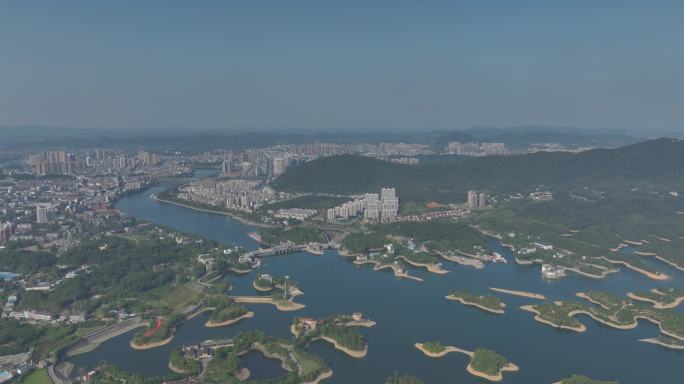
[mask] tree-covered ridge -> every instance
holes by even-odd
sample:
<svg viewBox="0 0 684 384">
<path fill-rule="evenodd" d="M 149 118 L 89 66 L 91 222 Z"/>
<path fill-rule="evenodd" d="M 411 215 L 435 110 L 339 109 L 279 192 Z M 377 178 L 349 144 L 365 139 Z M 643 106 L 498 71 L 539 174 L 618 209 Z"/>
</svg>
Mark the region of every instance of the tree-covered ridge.
<svg viewBox="0 0 684 384">
<path fill-rule="evenodd" d="M 491 156 L 476 158 L 456 158 L 452 161 L 445 160 L 438 163 L 428 162 L 414 166 L 395 164 L 360 156 L 348 155 L 322 158 L 290 168 L 273 183 L 275 187 L 286 191 L 312 193 L 353 194 L 377 190 L 386 185 L 392 185 L 402 192 L 400 196 L 407 200 L 424 201 L 463 201 L 466 189 L 484 189 L 501 192 L 528 191 L 541 184 L 553 188 L 570 188 L 580 184 L 612 190 L 625 190 L 635 187 L 677 190 L 684 186 L 684 178 L 680 171 L 684 166 L 684 143 L 671 139 L 659 139 L 610 150 L 597 149 L 578 153 L 537 153 L 513 156 Z"/>
<path fill-rule="evenodd" d="M 383 225 L 374 226 L 373 230 L 386 235 L 399 236 L 413 239 L 417 242 L 423 244 L 435 250 L 445 251 L 458 250 L 470 250 L 485 243 L 485 236 L 465 223 L 440 220 L 425 222 L 400 222 Z"/>
<path fill-rule="evenodd" d="M 307 244 L 313 242 L 324 243 L 328 241 L 322 230 L 315 228 L 299 226 L 291 226 L 287 227 L 277 227 L 259 228 L 258 233 L 261 238 L 262 243 L 274 245 L 290 241 L 295 244 Z"/>
<path fill-rule="evenodd" d="M 385 234 L 377 232 L 370 232 L 366 233 L 351 233 L 344 238 L 341 244 L 344 249 L 352 253 L 363 253 L 375 250 L 381 250 L 388 241 Z"/>
</svg>

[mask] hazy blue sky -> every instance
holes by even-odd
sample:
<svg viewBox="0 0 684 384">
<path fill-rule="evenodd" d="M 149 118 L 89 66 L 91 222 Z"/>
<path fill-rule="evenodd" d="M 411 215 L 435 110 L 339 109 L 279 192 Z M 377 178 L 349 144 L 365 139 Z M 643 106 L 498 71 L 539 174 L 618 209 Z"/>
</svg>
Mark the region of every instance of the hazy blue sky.
<svg viewBox="0 0 684 384">
<path fill-rule="evenodd" d="M 684 127 L 684 0 L 665 1 L 545 0 L 402 1 L 344 0 L 327 1 L 259 0 L 233 1 L 66 1 L 4 0 L 0 2 L 0 126 L 31 125 L 86 127 L 171 127 L 440 128 L 467 128 L 475 125 L 506 126 L 531 124 L 565 126 L 674 129 Z"/>
</svg>

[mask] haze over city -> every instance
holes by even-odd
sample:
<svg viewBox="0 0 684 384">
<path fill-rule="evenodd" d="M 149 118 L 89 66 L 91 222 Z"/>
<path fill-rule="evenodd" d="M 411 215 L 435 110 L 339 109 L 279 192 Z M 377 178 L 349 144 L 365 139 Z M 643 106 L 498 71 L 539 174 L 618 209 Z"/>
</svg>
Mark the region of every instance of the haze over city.
<svg viewBox="0 0 684 384">
<path fill-rule="evenodd" d="M 477 126 L 559 126 L 624 129 L 644 132 L 668 132 L 682 129 L 684 86 L 684 4 L 680 1 L 418 1 L 125 1 L 10 1 L 0 3 L 0 126 L 48 126 L 78 128 L 287 129 L 329 130 L 462 129 Z"/>
</svg>

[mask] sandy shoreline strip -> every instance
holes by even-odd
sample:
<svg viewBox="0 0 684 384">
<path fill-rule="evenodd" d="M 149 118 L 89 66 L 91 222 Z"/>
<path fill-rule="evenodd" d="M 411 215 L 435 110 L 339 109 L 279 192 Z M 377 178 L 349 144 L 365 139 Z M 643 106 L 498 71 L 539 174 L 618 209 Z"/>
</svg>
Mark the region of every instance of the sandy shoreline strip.
<svg viewBox="0 0 684 384">
<path fill-rule="evenodd" d="M 362 358 L 366 356 L 368 350 L 368 346 L 366 345 L 363 350 L 358 351 L 350 349 L 340 345 L 337 341 L 333 339 L 326 336 L 319 336 L 319 338 L 333 344 L 334 347 L 352 357 L 357 358 Z"/>
<path fill-rule="evenodd" d="M 638 341 L 657 345 L 670 349 L 681 350 L 684 350 L 684 345 L 675 345 L 667 343 L 656 338 L 647 338 L 645 339 L 641 339 Z"/>
<path fill-rule="evenodd" d="M 544 295 L 536 293 L 523 291 L 512 290 L 500 288 L 493 287 L 489 287 L 490 290 L 502 293 L 523 297 L 536 299 L 541 300 L 545 300 L 546 298 Z"/>
<path fill-rule="evenodd" d="M 173 340 L 173 335 L 165 339 L 155 342 L 143 344 L 138 344 L 133 341 L 129 341 L 129 345 L 132 349 L 139 350 L 147 350 L 163 346 L 169 343 Z"/>
<path fill-rule="evenodd" d="M 282 302 L 274 300 L 273 298 L 266 296 L 230 296 L 236 303 L 253 304 L 270 304 L 275 305 L 278 310 L 283 311 L 295 311 L 304 308 L 305 306 L 304 304 L 293 302 L 295 301 L 289 301 L 288 304 L 283 304 Z"/>
<path fill-rule="evenodd" d="M 473 306 L 485 311 L 496 314 L 503 314 L 505 313 L 504 309 L 505 307 L 505 303 L 501 309 L 495 309 L 483 306 L 482 304 L 467 301 L 460 297 L 457 297 L 452 295 L 448 295 L 444 297 L 448 300 L 457 301 L 465 305 L 469 306 Z"/>
<path fill-rule="evenodd" d="M 228 326 L 238 322 L 244 319 L 252 318 L 254 316 L 254 312 L 249 311 L 243 315 L 233 319 L 229 319 L 221 322 L 214 322 L 210 320 L 205 323 L 205 327 L 212 328 Z"/>
</svg>

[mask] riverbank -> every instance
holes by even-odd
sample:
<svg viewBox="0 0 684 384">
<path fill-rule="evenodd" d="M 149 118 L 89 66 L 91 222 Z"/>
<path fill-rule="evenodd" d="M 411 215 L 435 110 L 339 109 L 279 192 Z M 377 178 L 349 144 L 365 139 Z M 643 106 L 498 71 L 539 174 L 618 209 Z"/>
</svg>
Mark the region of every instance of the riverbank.
<svg viewBox="0 0 684 384">
<path fill-rule="evenodd" d="M 516 296 L 535 299 L 541 300 L 545 300 L 546 298 L 544 295 L 536 293 L 523 291 L 512 290 L 500 288 L 493 287 L 489 287 L 490 290 L 497 292 L 504 293 Z"/>
<path fill-rule="evenodd" d="M 465 305 L 473 306 L 485 311 L 496 314 L 505 314 L 504 307 L 505 309 L 505 304 L 499 309 L 490 308 L 478 303 L 468 301 L 462 298 L 452 295 L 447 295 L 444 297 L 448 300 L 457 301 Z"/>
<path fill-rule="evenodd" d="M 267 228 L 272 227 L 266 224 L 253 221 L 231 212 L 214 210 L 203 208 L 196 207 L 192 205 L 172 200 L 164 199 L 160 198 L 156 195 L 152 193 L 151 198 L 158 202 L 166 203 L 186 208 L 201 212 L 208 213 L 217 214 L 227 216 L 245 225 L 252 226 Z"/>
<path fill-rule="evenodd" d="M 238 322 L 244 319 L 252 318 L 254 316 L 254 312 L 249 311 L 243 315 L 236 318 L 227 320 L 220 322 L 214 322 L 210 320 L 205 323 L 205 327 L 212 328 L 228 326 Z"/>
<path fill-rule="evenodd" d="M 97 332 L 97 336 L 86 336 L 75 343 L 65 352 L 65 356 L 68 358 L 84 353 L 90 352 L 99 347 L 104 342 L 124 334 L 134 329 L 145 326 L 147 325 L 138 318 L 130 320 L 126 325 L 109 328 L 109 330 L 103 332 L 104 328 L 93 333 Z"/>
</svg>

